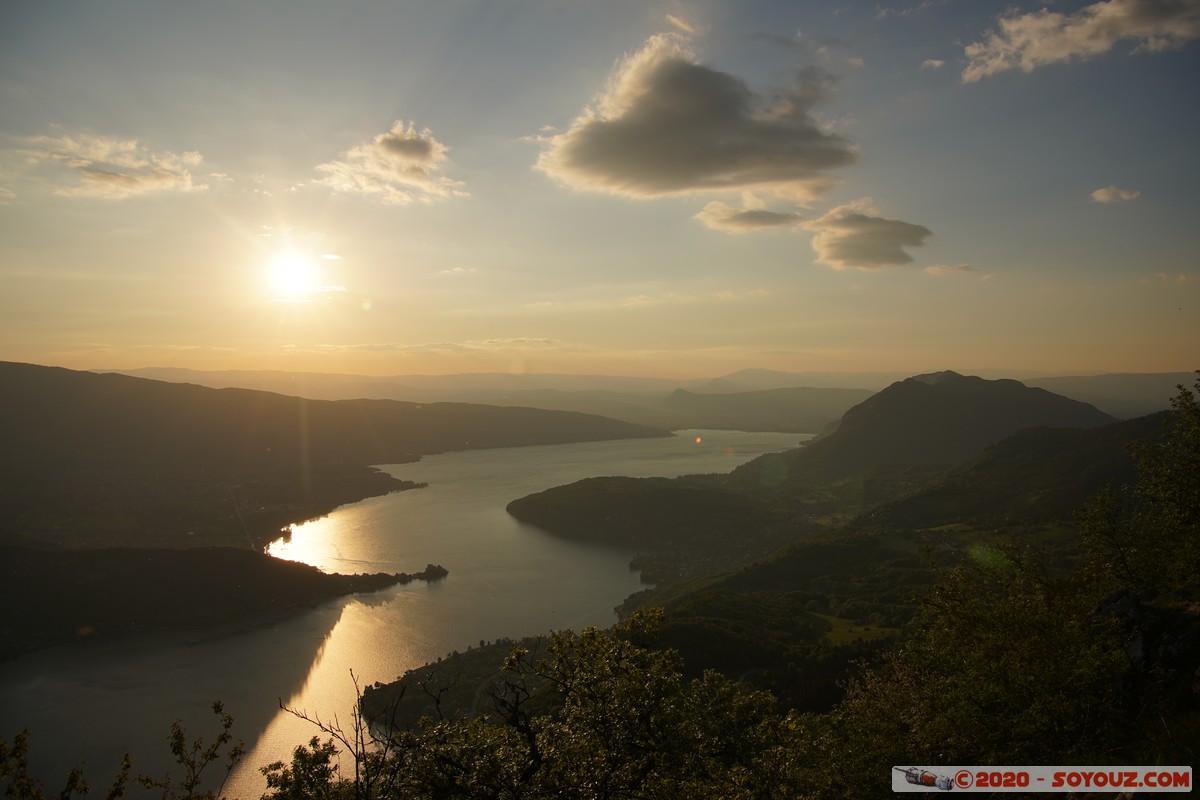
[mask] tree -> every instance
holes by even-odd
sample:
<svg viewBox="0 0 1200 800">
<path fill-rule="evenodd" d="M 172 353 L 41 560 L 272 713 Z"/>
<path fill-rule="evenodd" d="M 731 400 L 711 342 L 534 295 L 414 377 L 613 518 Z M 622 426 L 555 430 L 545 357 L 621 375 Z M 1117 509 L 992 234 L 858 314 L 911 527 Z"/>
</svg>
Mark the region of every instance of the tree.
<svg viewBox="0 0 1200 800">
<path fill-rule="evenodd" d="M 267 777 L 275 791 L 272 800 L 302 796 L 291 792 L 319 784 L 305 796 L 417 798 L 681 798 L 786 796 L 785 774 L 789 767 L 786 720 L 777 714 L 770 694 L 748 691 L 713 672 L 691 682 L 682 678 L 678 654 L 648 647 L 660 624 L 661 612 L 639 612 L 610 630 L 562 631 L 551 635 L 543 650 L 515 649 L 507 660 L 503 678 L 492 687 L 493 713 L 471 719 L 428 719 L 413 729 L 387 732 L 368 752 L 344 735 L 340 740 L 357 761 L 374 763 L 372 775 L 388 774 L 388 782 L 366 786 L 361 779 L 340 778 L 330 766 L 337 749 L 332 740 L 297 749 L 291 765 L 274 764 Z"/>
</svg>

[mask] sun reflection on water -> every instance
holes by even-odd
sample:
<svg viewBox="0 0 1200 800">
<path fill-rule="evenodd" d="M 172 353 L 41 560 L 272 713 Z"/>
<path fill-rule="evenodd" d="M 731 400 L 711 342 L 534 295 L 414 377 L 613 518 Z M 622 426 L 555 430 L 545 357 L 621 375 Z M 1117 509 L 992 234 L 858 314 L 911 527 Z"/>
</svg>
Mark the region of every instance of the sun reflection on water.
<svg viewBox="0 0 1200 800">
<path fill-rule="evenodd" d="M 287 535 L 270 543 L 267 548 L 267 553 L 276 558 L 308 564 L 330 573 L 339 571 L 337 567 L 342 560 L 342 554 L 339 543 L 345 535 L 345 523 L 341 515 L 330 517 L 325 517 L 289 527 Z"/>
</svg>

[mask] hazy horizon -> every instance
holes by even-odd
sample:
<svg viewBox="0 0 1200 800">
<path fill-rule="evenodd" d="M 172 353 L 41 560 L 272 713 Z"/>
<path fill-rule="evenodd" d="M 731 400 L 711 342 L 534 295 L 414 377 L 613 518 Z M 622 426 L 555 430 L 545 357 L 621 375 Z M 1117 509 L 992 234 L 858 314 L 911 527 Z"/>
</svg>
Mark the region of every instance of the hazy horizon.
<svg viewBox="0 0 1200 800">
<path fill-rule="evenodd" d="M 492 373 L 713 378 L 751 367 L 786 372 L 919 373 L 945 370 L 1011 377 L 1191 371 L 1200 352 L 1196 130 L 1200 117 L 1193 76 L 1200 73 L 1200 8 L 1125 0 L 963 3 L 909 0 L 848 5 L 717 0 L 593 3 L 287 3 L 163 5 L 135 0 L 98 4 L 69 1 L 4 6 L 0 17 L 0 359 L 85 369 L 273 370 L 372 376 Z"/>
</svg>

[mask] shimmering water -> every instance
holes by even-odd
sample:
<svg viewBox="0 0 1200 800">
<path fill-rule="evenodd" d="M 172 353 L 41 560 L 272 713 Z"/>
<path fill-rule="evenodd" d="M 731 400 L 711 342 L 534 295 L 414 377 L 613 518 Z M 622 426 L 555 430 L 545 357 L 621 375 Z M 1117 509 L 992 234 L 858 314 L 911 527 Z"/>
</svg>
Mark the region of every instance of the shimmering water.
<svg viewBox="0 0 1200 800">
<path fill-rule="evenodd" d="M 294 529 L 289 541 L 275 543 L 270 551 L 278 557 L 303 561 L 332 572 L 415 571 L 437 562 L 451 571 L 447 579 L 431 584 L 419 582 L 328 604 L 290 620 L 251 629 L 165 635 L 118 643 L 81 643 L 37 653 L 0 667 L 0 738 L 28 726 L 33 739 L 33 767 L 55 777 L 83 758 L 94 786 L 106 785 L 125 751 L 134 754 L 135 770 L 162 771 L 170 766 L 165 741 L 171 721 L 180 718 L 195 732 L 212 733 L 208 703 L 220 698 L 236 720 L 235 731 L 250 749 L 227 789 L 230 796 L 257 797 L 264 787 L 258 766 L 288 757 L 292 748 L 318 732 L 308 724 L 279 710 L 279 703 L 328 718 L 348 719 L 355 695 L 351 671 L 361 685 L 387 680 L 454 650 L 505 636 L 518 637 L 560 628 L 612 624 L 614 606 L 641 585 L 628 567 L 630 552 L 560 540 L 515 521 L 503 510 L 510 500 L 557 485 L 597 475 L 660 476 L 727 471 L 759 454 L 790 448 L 806 437 L 791 434 L 683 430 L 672 438 L 472 451 L 428 457 L 417 463 L 385 467 L 395 477 L 427 482 L 429 487 L 366 500 Z"/>
</svg>

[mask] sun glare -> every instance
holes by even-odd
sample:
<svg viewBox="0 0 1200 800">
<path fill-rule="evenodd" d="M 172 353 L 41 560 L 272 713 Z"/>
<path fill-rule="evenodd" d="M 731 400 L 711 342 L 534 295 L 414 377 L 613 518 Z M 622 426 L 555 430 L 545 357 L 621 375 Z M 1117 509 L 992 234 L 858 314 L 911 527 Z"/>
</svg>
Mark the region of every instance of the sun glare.
<svg viewBox="0 0 1200 800">
<path fill-rule="evenodd" d="M 279 299 L 292 300 L 307 300 L 319 289 L 319 276 L 315 261 L 304 254 L 294 251 L 287 251 L 276 256 L 271 263 L 267 277 L 271 288 Z"/>
</svg>

